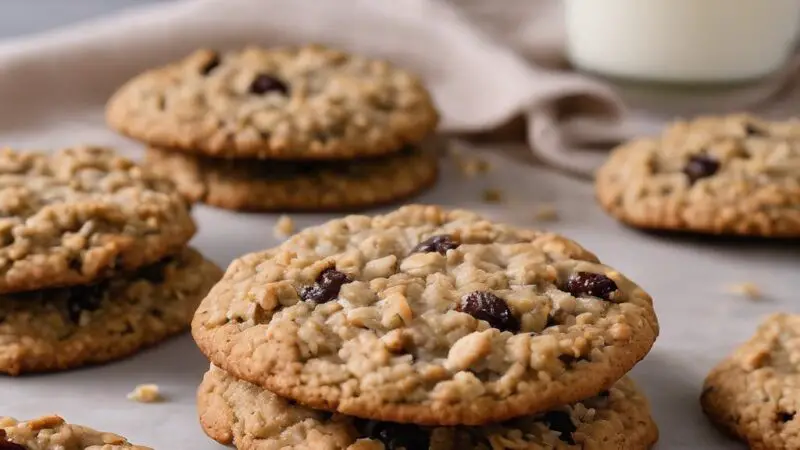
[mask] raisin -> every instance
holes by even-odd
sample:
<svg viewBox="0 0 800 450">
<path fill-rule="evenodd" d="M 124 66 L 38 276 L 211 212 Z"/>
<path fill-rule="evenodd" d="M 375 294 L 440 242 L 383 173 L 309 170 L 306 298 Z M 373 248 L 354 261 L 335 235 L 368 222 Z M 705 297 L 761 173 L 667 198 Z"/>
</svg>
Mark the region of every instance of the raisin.
<svg viewBox="0 0 800 450">
<path fill-rule="evenodd" d="M 590 272 L 579 272 L 569 277 L 563 290 L 565 290 L 576 297 L 587 295 L 597 297 L 606 300 L 611 300 L 611 294 L 618 290 L 616 283 L 611 279 L 604 275 Z"/>
<path fill-rule="evenodd" d="M 693 184 L 700 179 L 714 175 L 720 169 L 720 162 L 708 155 L 700 154 L 702 155 L 692 155 L 683 170 L 684 174 L 688 177 L 690 184 Z"/>
<path fill-rule="evenodd" d="M 785 423 L 791 421 L 795 417 L 795 413 L 783 412 L 779 412 L 778 415 L 778 420 L 783 423 Z"/>
<path fill-rule="evenodd" d="M 210 58 L 200 69 L 200 73 L 205 76 L 210 74 L 216 67 L 218 67 L 221 61 L 219 54 L 214 53 Z"/>
<path fill-rule="evenodd" d="M 606 398 L 610 396 L 610 391 L 606 390 L 605 391 L 601 391 L 598 395 L 600 397 Z"/>
<path fill-rule="evenodd" d="M 413 248 L 411 253 L 424 253 L 437 252 L 443 255 L 445 255 L 448 250 L 457 248 L 460 244 L 452 239 L 452 237 L 448 235 L 435 235 L 421 242 Z"/>
<path fill-rule="evenodd" d="M 105 284 L 99 284 L 83 286 L 76 286 L 69 289 L 66 306 L 68 315 L 72 322 L 78 323 L 81 315 L 83 311 L 96 311 L 100 306 L 104 297 Z"/>
<path fill-rule="evenodd" d="M 384 444 L 386 450 L 428 450 L 430 446 L 430 432 L 422 427 L 416 425 L 385 422 L 360 419 L 356 421 L 356 427 L 363 436 L 378 440 Z"/>
<path fill-rule="evenodd" d="M 469 314 L 478 319 L 486 321 L 494 328 L 504 331 L 510 331 L 514 332 L 519 331 L 520 327 L 519 320 L 515 317 L 505 301 L 490 292 L 482 291 L 475 291 L 462 297 L 458 310 Z"/>
<path fill-rule="evenodd" d="M 282 81 L 269 75 L 261 73 L 263 74 L 258 74 L 252 82 L 249 89 L 252 94 L 263 94 L 274 91 L 279 92 L 284 95 L 288 95 L 289 89 L 287 85 Z"/>
<path fill-rule="evenodd" d="M 347 275 L 332 268 L 329 268 L 322 271 L 316 280 L 315 284 L 311 286 L 307 286 L 303 288 L 300 294 L 301 298 L 306 301 L 311 301 L 319 304 L 329 302 L 337 297 L 343 284 L 353 282 Z"/>
<path fill-rule="evenodd" d="M 577 428 L 572 421 L 569 413 L 561 411 L 550 411 L 544 414 L 543 419 L 551 430 L 556 431 L 560 433 L 559 439 L 564 442 L 570 445 L 575 445 L 575 442 L 573 438 L 572 433 L 577 430 Z"/>
</svg>

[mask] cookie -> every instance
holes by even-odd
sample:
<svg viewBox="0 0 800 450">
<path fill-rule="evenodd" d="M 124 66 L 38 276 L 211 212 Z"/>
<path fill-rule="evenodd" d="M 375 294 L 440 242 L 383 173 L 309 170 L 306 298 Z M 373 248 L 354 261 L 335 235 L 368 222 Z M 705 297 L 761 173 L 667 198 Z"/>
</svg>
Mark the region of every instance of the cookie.
<svg viewBox="0 0 800 450">
<path fill-rule="evenodd" d="M 144 347 L 152 345 L 188 328 L 195 308 L 222 274 L 222 270 L 193 250 L 187 248 L 182 253 L 123 277 L 109 279 L 94 285 L 55 289 L 0 296 L 0 372 L 16 375 L 21 373 L 60 370 L 109 361 L 129 355 Z"/>
<path fill-rule="evenodd" d="M 775 314 L 764 321 L 751 339 L 736 350 L 711 371 L 706 379 L 701 397 L 701 404 L 707 416 L 721 428 L 743 440 L 753 449 L 770 450 L 800 448 L 800 390 L 800 375 L 797 370 L 800 359 L 800 315 Z"/>
<path fill-rule="evenodd" d="M 198 408 L 202 427 L 210 437 L 223 444 L 233 444 L 240 450 L 290 450 L 313 449 L 382 450 L 386 449 L 427 450 L 486 450 L 519 449 L 531 450 L 560 449 L 619 449 L 634 450 L 650 448 L 658 438 L 658 429 L 651 416 L 647 400 L 630 379 L 625 378 L 595 397 L 537 415 L 520 417 L 502 423 L 473 427 L 423 427 L 414 425 L 372 421 L 318 411 L 297 405 L 255 385 L 236 379 L 213 366 L 205 376 L 198 392 Z"/>
<path fill-rule="evenodd" d="M 618 272 L 598 262 L 595 256 L 568 239 L 550 233 L 531 231 L 491 222 L 471 212 L 413 204 L 381 217 L 351 216 L 301 231 L 278 247 L 238 258 L 202 303 L 193 322 L 193 334 L 201 350 L 217 365 L 233 375 L 309 406 L 370 419 L 431 425 L 482 424 L 534 413 L 584 399 L 612 385 L 648 352 L 659 331 L 650 296 Z"/>
<path fill-rule="evenodd" d="M 437 159 L 430 152 L 412 148 L 394 155 L 363 160 L 328 162 L 251 161 L 219 160 L 154 149 L 148 149 L 146 164 L 153 172 L 172 179 L 183 194 L 193 201 L 200 201 L 226 209 L 258 211 L 316 211 L 351 210 L 393 202 L 410 197 L 434 183 L 437 177 Z"/>
<path fill-rule="evenodd" d="M 617 148 L 597 173 L 596 194 L 600 204 L 609 214 L 634 227 L 716 234 L 773 237 L 800 237 L 800 121 L 768 122 L 745 115 L 722 117 L 703 117 L 690 122 L 678 122 L 667 128 L 661 136 L 632 141 Z"/>
<path fill-rule="evenodd" d="M 78 147 L 47 154 L 0 149 L 0 293 L 14 292 L 91 283 L 119 271 L 129 271 L 155 262 L 179 250 L 193 235 L 196 229 L 186 202 L 171 183 L 143 172 L 139 166 L 106 148 Z"/>
<path fill-rule="evenodd" d="M 157 147 L 231 158 L 310 159 L 342 159 L 391 153 L 420 141 L 436 128 L 438 116 L 429 94 L 416 77 L 386 62 L 348 54 L 319 46 L 268 49 L 253 47 L 222 53 L 209 50 L 199 50 L 178 62 L 143 73 L 125 84 L 108 102 L 106 114 L 109 125 L 124 134 Z"/>
<path fill-rule="evenodd" d="M 0 417 L 0 449 L 7 450 L 154 450 L 149 447 L 145 447 L 132 444 L 124 437 L 111 433 L 98 431 L 84 426 L 67 423 L 63 418 L 53 415 L 40 417 L 23 423 L 9 417 Z"/>
</svg>

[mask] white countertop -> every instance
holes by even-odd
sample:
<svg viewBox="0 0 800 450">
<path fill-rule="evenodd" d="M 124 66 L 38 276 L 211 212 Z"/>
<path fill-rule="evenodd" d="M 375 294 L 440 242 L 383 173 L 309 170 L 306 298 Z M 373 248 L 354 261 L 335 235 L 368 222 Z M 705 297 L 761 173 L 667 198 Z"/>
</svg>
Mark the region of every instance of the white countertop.
<svg viewBox="0 0 800 450">
<path fill-rule="evenodd" d="M 543 169 L 519 164 L 505 155 L 489 154 L 493 169 L 487 176 L 466 180 L 446 161 L 441 182 L 418 201 L 473 208 L 492 217 L 521 225 L 538 226 L 533 219 L 536 204 L 554 201 L 562 218 L 545 226 L 572 237 L 643 286 L 654 296 L 662 331 L 654 350 L 632 373 L 649 396 L 662 434 L 658 449 L 728 449 L 737 447 L 713 428 L 703 416 L 697 402 L 703 378 L 714 363 L 752 333 L 760 317 L 772 311 L 800 311 L 800 305 L 795 305 L 800 285 L 800 244 L 652 235 L 625 228 L 603 214 L 594 203 L 590 185 Z M 162 450 L 220 448 L 203 435 L 197 424 L 193 392 L 208 365 L 187 335 L 136 356 L 104 366 L 63 373 L 15 378 L 0 378 L 0 413 L 25 418 L 51 412 L 62 414 L 70 420 L 125 435 L 133 441 Z M 193 244 L 222 265 L 238 255 L 276 244 L 271 231 L 277 215 L 237 214 L 199 206 L 195 214 L 201 228 Z M 127 400 L 125 395 L 139 383 L 158 383 L 169 400 L 158 404 L 139 404 Z M 750 280 L 763 288 L 766 298 L 757 301 L 725 293 L 725 285 Z M 508 204 L 486 206 L 478 200 L 484 187 L 499 187 L 509 196 Z M 334 215 L 293 215 L 299 227 L 318 223 Z"/>
</svg>

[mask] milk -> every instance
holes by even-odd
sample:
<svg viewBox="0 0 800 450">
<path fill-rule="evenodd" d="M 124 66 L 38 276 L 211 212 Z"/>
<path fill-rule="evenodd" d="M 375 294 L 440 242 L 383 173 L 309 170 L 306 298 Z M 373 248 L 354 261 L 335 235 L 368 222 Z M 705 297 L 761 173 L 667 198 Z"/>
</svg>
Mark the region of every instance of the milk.
<svg viewBox="0 0 800 450">
<path fill-rule="evenodd" d="M 664 82 L 694 83 L 721 82 L 736 82 L 756 79 L 769 74 L 785 63 L 793 48 L 800 21 L 800 0 L 565 0 L 569 58 L 577 67 L 613 77 Z"/>
</svg>

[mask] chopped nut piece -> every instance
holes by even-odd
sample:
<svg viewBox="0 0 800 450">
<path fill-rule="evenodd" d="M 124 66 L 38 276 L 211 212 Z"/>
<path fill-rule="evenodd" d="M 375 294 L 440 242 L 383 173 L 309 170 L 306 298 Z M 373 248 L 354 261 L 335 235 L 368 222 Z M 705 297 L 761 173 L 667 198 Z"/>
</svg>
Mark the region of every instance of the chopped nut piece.
<svg viewBox="0 0 800 450">
<path fill-rule="evenodd" d="M 558 212 L 553 204 L 546 203 L 540 205 L 537 209 L 535 215 L 535 219 L 539 221 L 554 221 L 558 219 Z"/>
<path fill-rule="evenodd" d="M 294 223 L 290 216 L 286 215 L 281 215 L 273 228 L 273 233 L 276 238 L 285 238 L 290 236 L 294 233 L 295 229 Z"/>
<path fill-rule="evenodd" d="M 729 293 L 747 297 L 751 299 L 761 299 L 763 296 L 761 289 L 755 284 L 751 282 L 743 282 L 729 285 L 726 289 Z"/>
<path fill-rule="evenodd" d="M 127 395 L 127 399 L 143 403 L 152 403 L 164 400 L 160 393 L 158 385 L 154 384 L 144 384 L 142 385 L 138 385 L 132 392 Z"/>
<path fill-rule="evenodd" d="M 492 346 L 492 337 L 498 331 L 490 329 L 480 332 L 476 332 L 466 335 L 455 342 L 449 351 L 445 365 L 447 369 L 455 372 L 467 369 L 479 361 L 483 359 L 491 352 Z"/>
<path fill-rule="evenodd" d="M 65 423 L 64 419 L 62 417 L 55 415 L 49 415 L 47 416 L 43 416 L 36 419 L 31 420 L 26 423 L 27 427 L 33 430 L 40 430 L 46 428 L 51 428 L 56 427 Z"/>
<path fill-rule="evenodd" d="M 502 203 L 504 199 L 503 193 L 500 189 L 488 188 L 483 191 L 482 196 L 483 201 L 487 203 Z"/>
</svg>

